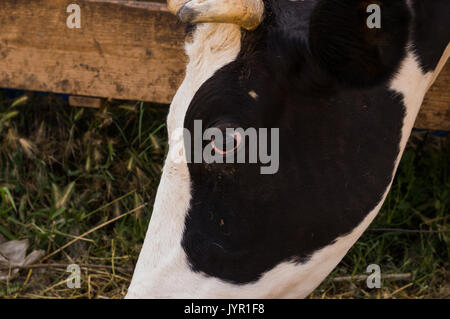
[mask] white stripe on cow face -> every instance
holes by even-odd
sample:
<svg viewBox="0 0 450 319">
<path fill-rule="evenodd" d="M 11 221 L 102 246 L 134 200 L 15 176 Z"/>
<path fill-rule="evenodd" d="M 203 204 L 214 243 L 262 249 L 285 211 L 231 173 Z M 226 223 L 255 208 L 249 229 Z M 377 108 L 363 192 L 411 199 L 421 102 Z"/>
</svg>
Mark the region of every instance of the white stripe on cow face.
<svg viewBox="0 0 450 319">
<path fill-rule="evenodd" d="M 236 59 L 240 50 L 241 36 L 241 31 L 238 26 L 229 24 L 199 24 L 196 28 L 191 42 L 187 43 L 185 48 L 189 59 L 186 71 L 186 77 L 176 94 L 170 107 L 167 123 L 169 138 L 169 153 L 165 163 L 161 180 L 155 201 L 152 217 L 129 290 L 127 297 L 164 297 L 175 296 L 181 293 L 183 287 L 189 284 L 186 277 L 192 273 L 188 266 L 185 254 L 180 244 L 183 233 L 185 218 L 188 211 L 190 198 L 190 182 L 187 164 L 183 161 L 180 163 L 172 161 L 175 156 L 171 156 L 171 152 L 178 151 L 172 144 L 175 130 L 183 128 L 185 115 L 193 97 L 202 84 L 214 74 L 220 68 Z M 166 281 L 170 277 L 174 281 Z"/>
<path fill-rule="evenodd" d="M 404 119 L 400 149 L 399 161 L 409 138 L 425 95 L 433 78 L 433 73 L 431 72 L 424 74 L 419 64 L 417 57 L 409 50 L 408 54 L 402 64 L 399 72 L 390 85 L 390 89 L 403 95 L 406 112 L 406 115 Z"/>
<path fill-rule="evenodd" d="M 136 268 L 127 298 L 166 298 L 170 297 L 185 298 L 273 298 L 277 297 L 294 298 L 305 297 L 318 286 L 327 275 L 331 272 L 376 216 L 390 188 L 386 189 L 383 199 L 351 233 L 336 240 L 336 242 L 314 253 L 306 263 L 298 264 L 283 262 L 263 275 L 257 282 L 244 285 L 235 285 L 191 271 L 185 254 L 180 244 L 183 234 L 185 217 L 189 207 L 190 193 L 190 181 L 188 169 L 185 163 L 172 163 L 169 158 L 166 162 L 155 203 L 153 214 L 144 244 Z M 190 58 L 186 78 L 172 103 L 168 120 L 169 137 L 171 137 L 175 129 L 183 127 L 184 117 L 190 102 L 197 89 L 219 68 L 235 59 L 240 49 L 240 29 L 230 25 L 200 25 L 195 33 L 193 42 L 187 45 L 186 50 Z M 431 73 L 423 74 L 413 54 L 409 52 L 398 73 L 389 87 L 394 91 L 403 95 L 407 113 L 405 118 L 399 155 L 396 162 L 397 167 L 428 86 L 433 77 Z"/>
</svg>

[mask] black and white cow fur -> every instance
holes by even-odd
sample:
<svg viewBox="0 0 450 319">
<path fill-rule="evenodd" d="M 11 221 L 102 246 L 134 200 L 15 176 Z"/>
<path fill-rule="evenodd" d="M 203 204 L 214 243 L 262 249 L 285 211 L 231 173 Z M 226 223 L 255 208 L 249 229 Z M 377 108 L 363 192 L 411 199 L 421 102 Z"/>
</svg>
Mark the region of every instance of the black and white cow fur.
<svg viewBox="0 0 450 319">
<path fill-rule="evenodd" d="M 450 0 L 259 0 L 264 6 L 263 20 L 256 29 L 250 31 L 231 23 L 214 23 L 214 19 L 205 19 L 191 28 L 186 41 L 186 52 L 189 58 L 185 79 L 173 100 L 167 122 L 170 146 L 148 231 L 127 296 L 131 298 L 252 298 L 304 298 L 315 289 L 340 261 L 377 215 L 387 194 L 425 94 L 436 77 L 449 54 L 447 47 L 450 39 Z M 280 160 L 278 174 L 261 175 L 256 164 L 186 164 L 172 161 L 169 154 L 180 151 L 173 147 L 175 128 L 193 129 L 193 120 L 202 120 L 204 127 L 215 126 L 280 128 Z M 236 0 L 173 0 L 190 4 L 190 9 L 178 15 L 184 20 L 197 22 L 195 6 L 210 9 Z M 366 7 L 377 3 L 381 9 L 381 29 L 368 29 Z"/>
</svg>

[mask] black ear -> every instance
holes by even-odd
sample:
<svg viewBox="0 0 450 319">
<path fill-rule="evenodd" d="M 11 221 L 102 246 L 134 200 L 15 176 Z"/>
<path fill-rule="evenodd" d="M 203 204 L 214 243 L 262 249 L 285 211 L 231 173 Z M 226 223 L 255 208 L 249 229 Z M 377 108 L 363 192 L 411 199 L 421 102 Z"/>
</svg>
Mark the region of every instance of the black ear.
<svg viewBox="0 0 450 319">
<path fill-rule="evenodd" d="M 310 21 L 309 45 L 313 56 L 325 70 L 342 82 L 352 86 L 369 86 L 377 84 L 390 78 L 398 68 L 405 55 L 408 43 L 411 17 L 409 8 L 406 0 L 320 0 L 314 9 Z M 375 11 L 368 11 L 368 9 L 379 8 L 380 18 L 381 23 L 378 27 L 372 24 Z"/>
</svg>

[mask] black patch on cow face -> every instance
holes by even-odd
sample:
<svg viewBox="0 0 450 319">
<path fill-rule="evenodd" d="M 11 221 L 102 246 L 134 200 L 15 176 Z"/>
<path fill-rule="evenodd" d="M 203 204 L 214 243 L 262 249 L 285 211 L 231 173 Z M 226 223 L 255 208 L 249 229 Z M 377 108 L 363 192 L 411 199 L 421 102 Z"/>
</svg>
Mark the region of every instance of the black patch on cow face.
<svg viewBox="0 0 450 319">
<path fill-rule="evenodd" d="M 415 16 L 413 32 L 413 40 L 415 51 L 419 58 L 422 67 L 425 72 L 433 71 L 436 67 L 446 47 L 450 41 L 450 0 L 436 0 L 430 1 L 414 0 L 413 3 L 414 14 Z"/>
<path fill-rule="evenodd" d="M 378 204 L 390 183 L 399 149 L 404 111 L 402 97 L 387 89 L 385 84 L 356 87 L 329 72 L 311 51 L 308 42 L 309 18 L 317 1 L 292 2 L 287 0 L 267 1 L 269 19 L 253 33 L 244 34 L 241 53 L 237 60 L 223 67 L 196 92 L 185 117 L 185 127 L 193 132 L 194 120 L 202 120 L 203 128 L 219 125 L 233 127 L 280 128 L 280 161 L 278 174 L 260 175 L 260 164 L 188 164 L 191 181 L 192 197 L 181 244 L 193 270 L 233 283 L 242 284 L 258 280 L 262 274 L 284 261 L 304 262 L 317 250 L 332 243 L 340 236 L 350 233 Z M 249 95 L 250 90 L 258 95 L 257 100 Z"/>
<path fill-rule="evenodd" d="M 389 79 L 398 68 L 406 52 L 406 45 L 409 35 L 410 10 L 404 0 L 379 0 L 375 1 L 347 0 L 320 0 L 314 10 L 310 19 L 310 29 L 309 38 L 311 51 L 325 69 L 342 81 L 353 86 L 369 86 L 378 84 Z M 370 4 L 377 4 L 380 9 L 380 15 L 381 27 L 368 28 L 368 16 L 367 9 Z"/>
</svg>

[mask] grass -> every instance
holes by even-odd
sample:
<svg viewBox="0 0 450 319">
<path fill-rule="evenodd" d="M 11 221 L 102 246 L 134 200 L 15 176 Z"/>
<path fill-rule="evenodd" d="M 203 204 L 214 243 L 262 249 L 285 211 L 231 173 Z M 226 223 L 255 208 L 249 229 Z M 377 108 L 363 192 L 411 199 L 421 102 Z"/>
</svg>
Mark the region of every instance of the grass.
<svg viewBox="0 0 450 319">
<path fill-rule="evenodd" d="M 28 93 L 20 98 L 0 89 L 0 240 L 30 239 L 32 249 L 43 249 L 48 254 L 56 253 L 45 261 L 54 266 L 20 271 L 19 276 L 6 281 L 0 281 L 0 298 L 120 298 L 125 295 L 145 234 L 167 146 L 165 120 L 167 109 L 147 103 L 123 102 L 106 102 L 101 109 L 72 108 L 61 98 L 51 95 L 44 96 Z M 310 297 L 316 298 L 450 298 L 449 242 L 450 180 L 450 140 L 445 137 L 436 137 L 428 132 L 416 132 L 413 137 L 403 158 L 391 192 L 378 218 L 328 278 Z M 381 289 L 368 289 L 364 281 L 355 280 L 336 282 L 336 277 L 366 274 L 367 265 L 375 263 L 380 265 L 383 274 L 411 274 L 411 278 L 398 280 L 383 279 Z M 67 274 L 65 264 L 96 265 L 82 268 L 81 289 L 69 289 L 66 285 Z M 78 236 L 92 230 L 88 235 L 65 248 L 61 248 Z M 437 232 L 400 232 L 384 228 L 429 231 Z"/>
</svg>

